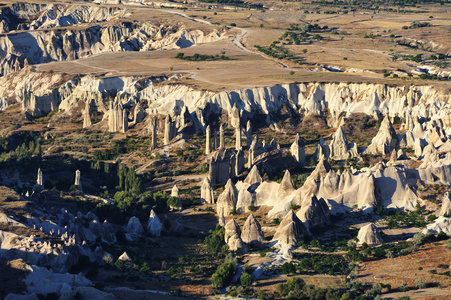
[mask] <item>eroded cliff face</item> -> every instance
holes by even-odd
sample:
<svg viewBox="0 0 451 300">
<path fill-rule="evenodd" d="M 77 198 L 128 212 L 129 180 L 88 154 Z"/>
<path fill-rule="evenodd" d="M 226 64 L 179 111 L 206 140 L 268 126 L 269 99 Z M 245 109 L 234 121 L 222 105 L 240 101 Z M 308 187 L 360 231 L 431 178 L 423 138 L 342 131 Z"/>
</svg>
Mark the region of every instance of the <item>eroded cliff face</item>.
<svg viewBox="0 0 451 300">
<path fill-rule="evenodd" d="M 0 14 L 0 33 L 5 33 L 0 38 L 0 75 L 5 75 L 19 70 L 30 64 L 38 64 L 56 61 L 73 60 L 104 52 L 121 51 L 142 51 L 159 50 L 190 47 L 195 44 L 216 41 L 224 36 L 215 29 L 207 32 L 196 29 L 188 30 L 182 23 L 161 24 L 156 21 L 140 22 L 126 22 L 122 20 L 130 15 L 130 11 L 119 7 L 102 7 L 83 5 L 41 4 L 15 3 L 3 9 Z"/>
<path fill-rule="evenodd" d="M 36 96 L 47 94 L 53 94 L 60 99 L 58 108 L 68 111 L 80 101 L 95 99 L 100 111 L 104 110 L 103 98 L 107 95 L 118 98 L 124 103 L 131 101 L 148 102 L 149 113 L 172 113 L 180 110 L 186 106 L 191 113 L 198 108 L 209 111 L 206 113 L 220 113 L 223 109 L 230 113 L 234 104 L 242 116 L 251 116 L 260 110 L 267 114 L 277 113 L 285 104 L 298 113 L 321 115 L 327 107 L 333 120 L 339 121 L 343 113 L 364 113 L 377 117 L 384 115 L 404 117 L 408 116 L 428 120 L 443 120 L 445 124 L 449 124 L 450 95 L 441 92 L 430 86 L 391 86 L 380 84 L 314 83 L 290 84 L 229 91 L 217 93 L 197 90 L 185 85 L 176 85 L 170 77 L 153 78 L 127 77 L 96 78 L 91 75 L 63 82 L 63 75 L 54 74 L 36 73 L 27 69 L 15 76 L 6 76 L 0 79 L 0 98 L 16 97 L 17 101 L 24 102 L 24 95 L 31 93 Z M 37 100 L 35 106 L 40 107 L 46 105 Z M 24 110 L 35 109 L 25 103 Z M 49 112 L 44 109 L 43 113 Z"/>
<path fill-rule="evenodd" d="M 38 64 L 55 61 L 73 60 L 104 52 L 135 51 L 144 51 L 183 48 L 199 43 L 211 42 L 222 38 L 221 34 L 216 31 L 206 33 L 200 30 L 188 30 L 181 24 L 169 25 L 157 25 L 150 23 L 139 24 L 124 23 L 103 27 L 99 25 L 93 26 L 87 29 L 59 31 L 55 30 L 45 31 L 32 31 L 6 35 L 0 37 L 0 74 L 5 75 L 17 71 L 30 64 Z"/>
</svg>

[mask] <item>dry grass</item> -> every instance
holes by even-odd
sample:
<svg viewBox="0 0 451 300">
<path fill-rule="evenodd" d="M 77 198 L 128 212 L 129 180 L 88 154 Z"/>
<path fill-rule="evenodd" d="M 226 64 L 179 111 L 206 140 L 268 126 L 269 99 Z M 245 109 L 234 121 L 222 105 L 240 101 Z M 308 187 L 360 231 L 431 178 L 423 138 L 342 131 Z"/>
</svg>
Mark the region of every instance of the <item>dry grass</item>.
<svg viewBox="0 0 451 300">
<path fill-rule="evenodd" d="M 416 279 L 421 279 L 424 283 L 428 283 L 436 285 L 441 289 L 451 291 L 451 277 L 441 274 L 448 270 L 451 263 L 451 251 L 445 248 L 443 242 L 428 244 L 424 246 L 418 251 L 408 255 L 390 259 L 386 259 L 363 263 L 362 267 L 358 272 L 357 280 L 370 283 L 390 283 L 394 289 L 402 283 L 406 283 L 409 287 L 414 287 Z M 430 274 L 430 270 L 436 270 L 439 274 Z M 446 269 L 442 269 L 439 265 L 447 265 Z M 420 267 L 424 268 L 421 270 L 417 269 Z"/>
</svg>

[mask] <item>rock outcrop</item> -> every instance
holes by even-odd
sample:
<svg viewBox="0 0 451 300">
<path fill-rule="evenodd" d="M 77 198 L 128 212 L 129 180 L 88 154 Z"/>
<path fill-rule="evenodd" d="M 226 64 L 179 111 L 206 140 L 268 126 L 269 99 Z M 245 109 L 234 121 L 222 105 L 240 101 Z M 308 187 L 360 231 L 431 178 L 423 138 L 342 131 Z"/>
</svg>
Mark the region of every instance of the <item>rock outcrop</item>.
<svg viewBox="0 0 451 300">
<path fill-rule="evenodd" d="M 241 232 L 239 226 L 234 219 L 231 219 L 225 226 L 225 234 L 224 238 L 226 243 L 229 247 L 230 252 L 231 251 L 245 253 L 247 252 L 247 248 L 242 240 L 240 236 Z"/>
<path fill-rule="evenodd" d="M 212 155 L 209 165 L 209 176 L 211 184 L 215 184 L 229 181 L 230 175 L 230 154 L 226 151 L 215 151 Z"/>
<path fill-rule="evenodd" d="M 114 101 L 110 102 L 110 105 L 108 113 L 108 127 L 109 132 L 119 132 L 124 133 L 128 131 L 128 112 L 119 101 L 119 100 L 115 99 Z"/>
<path fill-rule="evenodd" d="M 368 153 L 375 154 L 380 153 L 386 155 L 398 147 L 398 138 L 390 120 L 390 119 L 387 115 L 382 122 L 378 133 L 372 140 L 366 151 Z"/>
<path fill-rule="evenodd" d="M 206 177 L 201 187 L 201 197 L 200 202 L 203 204 L 213 204 L 214 202 L 214 192 L 211 186 L 210 178 Z"/>
<path fill-rule="evenodd" d="M 357 238 L 359 242 L 357 243 L 361 244 L 365 243 L 371 246 L 374 245 L 378 245 L 383 243 L 383 241 L 379 231 L 376 226 L 372 223 L 369 224 L 364 226 L 359 230 Z"/>
<path fill-rule="evenodd" d="M 275 234 L 273 240 L 277 241 L 279 245 L 285 245 L 294 246 L 298 241 L 303 241 L 308 234 L 307 230 L 303 223 L 299 219 L 291 209 L 283 219 L 279 225 Z"/>
<path fill-rule="evenodd" d="M 171 205 L 170 208 L 172 210 L 177 210 L 181 211 L 183 208 L 180 197 L 179 193 L 179 189 L 178 189 L 177 185 L 174 185 L 171 191 L 171 197 L 175 197 L 173 198 L 177 199 L 177 205 L 175 206 Z"/>
<path fill-rule="evenodd" d="M 448 217 L 451 213 L 451 200 L 448 192 L 445 192 L 445 193 L 442 199 L 442 202 L 440 211 L 439 216 L 443 216 L 446 214 L 448 214 Z"/>
<path fill-rule="evenodd" d="M 210 130 L 210 126 L 208 125 L 206 129 L 206 141 L 205 154 L 208 155 L 211 153 L 211 143 Z"/>
<path fill-rule="evenodd" d="M 441 232 L 443 232 L 449 236 L 451 236 L 451 218 L 442 216 L 440 216 L 432 223 L 427 225 L 426 229 L 423 229 L 422 233 L 425 234 L 431 233 L 433 234 L 437 234 Z"/>
<path fill-rule="evenodd" d="M 250 214 L 245 223 L 241 234 L 241 238 L 245 244 L 259 244 L 264 241 L 264 235 L 261 229 L 260 223 L 257 220 L 253 215 L 254 214 Z"/>
<path fill-rule="evenodd" d="M 340 160 L 344 160 L 350 157 L 354 157 L 358 155 L 358 150 L 357 146 L 353 143 L 349 144 L 346 136 L 341 126 L 340 126 L 335 133 L 329 147 L 330 149 L 330 155 L 333 159 Z"/>
<path fill-rule="evenodd" d="M 314 196 L 302 200 L 301 209 L 295 215 L 303 222 L 307 229 L 316 226 L 322 226 L 326 225 L 330 223 L 330 213 L 329 208 L 323 198 L 318 199 Z"/>
<path fill-rule="evenodd" d="M 305 164 L 305 154 L 304 143 L 302 139 L 299 135 L 300 134 L 296 134 L 295 140 L 293 144 L 291 145 L 290 150 L 291 153 L 293 157 L 294 157 L 296 161 L 302 164 Z"/>
<path fill-rule="evenodd" d="M 232 181 L 229 179 L 226 184 L 224 190 L 219 196 L 217 202 L 217 207 L 216 212 L 217 210 L 218 215 L 222 215 L 225 217 L 229 216 L 232 211 L 236 208 L 238 193 L 238 191 Z"/>
<path fill-rule="evenodd" d="M 148 231 L 150 235 L 157 237 L 160 236 L 162 228 L 163 227 L 158 216 L 157 215 L 154 211 L 155 210 L 151 209 L 148 222 L 147 225 L 147 231 Z"/>
<path fill-rule="evenodd" d="M 127 225 L 126 229 L 127 233 L 126 236 L 128 240 L 132 241 L 136 241 L 143 235 L 144 231 L 143 227 L 140 221 L 137 217 L 133 216 L 134 217 L 131 217 Z"/>
</svg>

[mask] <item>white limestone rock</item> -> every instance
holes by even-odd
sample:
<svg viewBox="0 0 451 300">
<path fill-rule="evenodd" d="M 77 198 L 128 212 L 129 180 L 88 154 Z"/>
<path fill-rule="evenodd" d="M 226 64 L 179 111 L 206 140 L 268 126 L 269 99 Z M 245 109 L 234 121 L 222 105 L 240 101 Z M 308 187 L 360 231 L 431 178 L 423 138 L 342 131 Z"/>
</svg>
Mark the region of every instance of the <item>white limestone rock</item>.
<svg viewBox="0 0 451 300">
<path fill-rule="evenodd" d="M 440 216 L 432 223 L 427 225 L 427 228 L 422 231 L 423 234 L 429 234 L 427 233 L 437 234 L 441 232 L 443 232 L 449 236 L 451 236 L 451 218 L 442 216 Z"/>
<path fill-rule="evenodd" d="M 364 243 L 365 243 L 371 246 L 376 245 L 382 244 L 383 242 L 382 238 L 379 231 L 376 226 L 372 223 L 369 224 L 364 226 L 359 230 L 358 235 L 357 237 L 360 245 Z"/>
<path fill-rule="evenodd" d="M 241 234 L 241 238 L 245 244 L 259 244 L 263 242 L 264 240 L 264 235 L 261 229 L 260 223 L 257 220 L 253 215 L 254 214 L 250 214 L 245 223 Z"/>
<path fill-rule="evenodd" d="M 398 145 L 398 138 L 390 120 L 390 119 L 387 115 L 382 122 L 378 133 L 372 140 L 366 151 L 367 153 L 374 154 L 380 153 L 384 155 L 389 153 L 395 149 Z"/>
<path fill-rule="evenodd" d="M 236 208 L 238 193 L 238 191 L 230 178 L 226 184 L 224 191 L 219 195 L 217 202 L 217 211 L 218 215 L 222 215 L 225 217 L 229 216 L 232 211 Z"/>
<path fill-rule="evenodd" d="M 232 251 L 236 252 L 247 253 L 247 248 L 242 240 L 240 236 L 241 232 L 239 226 L 236 222 L 235 220 L 231 219 L 225 226 L 225 234 L 224 238 L 226 243 L 229 247 L 229 250 Z"/>
<path fill-rule="evenodd" d="M 150 212 L 149 218 L 147 226 L 147 230 L 152 236 L 156 236 L 156 237 L 160 236 L 161 232 L 163 226 L 159 218 L 152 208 L 152 210 Z"/>
<path fill-rule="evenodd" d="M 275 241 L 281 246 L 285 245 L 294 246 L 298 241 L 303 241 L 308 234 L 306 227 L 304 225 L 294 213 L 291 209 L 285 216 L 282 221 L 279 225 L 273 239 Z"/>
<path fill-rule="evenodd" d="M 303 199 L 300 210 L 295 214 L 304 224 L 307 229 L 316 226 L 322 226 L 326 225 L 330 223 L 330 213 L 329 208 L 323 198 L 317 199 L 314 195 L 310 198 Z"/>
<path fill-rule="evenodd" d="M 236 212 L 240 214 L 244 212 L 248 212 L 251 205 L 255 207 L 256 202 L 255 195 L 247 190 L 239 190 L 238 195 L 238 197 L 236 207 Z"/>
<path fill-rule="evenodd" d="M 439 216 L 443 216 L 446 214 L 448 214 L 449 216 L 451 209 L 451 200 L 448 192 L 445 192 L 445 193 L 442 199 L 441 209 L 439 215 Z"/>
<path fill-rule="evenodd" d="M 203 182 L 202 186 L 201 187 L 201 198 L 200 200 L 201 204 L 214 204 L 214 192 L 211 185 L 210 179 L 207 177 L 206 177 Z"/>
<path fill-rule="evenodd" d="M 126 230 L 128 234 L 126 236 L 128 240 L 135 241 L 137 240 L 143 235 L 144 231 L 143 226 L 142 226 L 140 221 L 136 216 L 132 216 L 134 217 L 131 217 L 127 225 Z"/>
</svg>

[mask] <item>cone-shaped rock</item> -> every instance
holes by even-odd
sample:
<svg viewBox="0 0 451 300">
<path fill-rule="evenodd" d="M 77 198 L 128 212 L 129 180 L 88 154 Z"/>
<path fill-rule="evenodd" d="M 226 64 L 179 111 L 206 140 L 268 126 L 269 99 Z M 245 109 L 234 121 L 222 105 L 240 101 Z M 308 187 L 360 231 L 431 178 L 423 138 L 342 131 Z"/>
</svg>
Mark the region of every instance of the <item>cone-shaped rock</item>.
<svg viewBox="0 0 451 300">
<path fill-rule="evenodd" d="M 251 214 L 247 219 L 245 223 L 241 234 L 241 238 L 245 243 L 250 244 L 258 244 L 264 241 L 264 235 L 261 229 L 261 227 L 259 223 L 255 217 Z"/>
<path fill-rule="evenodd" d="M 144 230 L 139 220 L 136 216 L 132 216 L 134 217 L 131 217 L 127 225 L 126 230 L 128 233 L 140 236 L 144 233 Z"/>
<path fill-rule="evenodd" d="M 328 206 L 323 198 L 317 199 L 317 197 L 313 195 L 313 196 L 303 200 L 301 208 L 296 215 L 305 225 L 308 229 L 314 226 L 322 226 L 330 223 L 330 212 Z"/>
<path fill-rule="evenodd" d="M 219 196 L 217 202 L 217 211 L 218 215 L 224 214 L 223 215 L 224 217 L 229 216 L 231 211 L 236 207 L 238 192 L 238 191 L 232 181 L 229 179 L 226 185 L 224 190 Z"/>
<path fill-rule="evenodd" d="M 210 180 L 207 176 L 203 182 L 201 189 L 201 203 L 203 204 L 205 203 L 210 204 L 214 203 L 214 195 Z"/>
<path fill-rule="evenodd" d="M 339 159 L 345 159 L 349 156 L 348 153 L 348 141 L 346 136 L 341 126 L 337 129 L 337 130 L 334 135 L 331 143 L 330 146 L 331 157 Z"/>
<path fill-rule="evenodd" d="M 147 226 L 147 231 L 153 236 L 160 236 L 162 228 L 162 224 L 159 218 L 152 208 L 152 210 L 150 212 L 149 218 Z"/>
<path fill-rule="evenodd" d="M 280 184 L 278 192 L 281 196 L 287 195 L 293 192 L 296 188 L 293 180 L 289 171 L 287 170 L 286 170 L 283 178 Z"/>
<path fill-rule="evenodd" d="M 229 247 L 230 252 L 231 251 L 237 251 L 242 253 L 246 253 L 247 249 L 245 245 L 240 236 L 241 232 L 239 226 L 236 222 L 236 221 L 232 219 L 225 225 L 225 235 L 224 237 L 225 241 Z"/>
<path fill-rule="evenodd" d="M 358 233 L 358 237 L 359 244 L 361 244 L 365 243 L 369 245 L 375 245 L 382 244 L 382 239 L 379 231 L 376 226 L 372 223 L 361 228 Z"/>
<path fill-rule="evenodd" d="M 387 154 L 397 147 L 398 143 L 398 139 L 396 133 L 388 116 L 386 116 L 382 122 L 379 130 L 377 135 L 373 138 L 370 145 L 367 149 L 367 152 L 374 154 L 378 153 Z"/>
<path fill-rule="evenodd" d="M 299 241 L 303 241 L 308 234 L 306 227 L 304 225 L 294 213 L 292 210 L 290 210 L 279 225 L 277 230 L 272 240 L 277 240 L 279 244 L 284 245 L 289 245 L 293 246 Z"/>
</svg>

